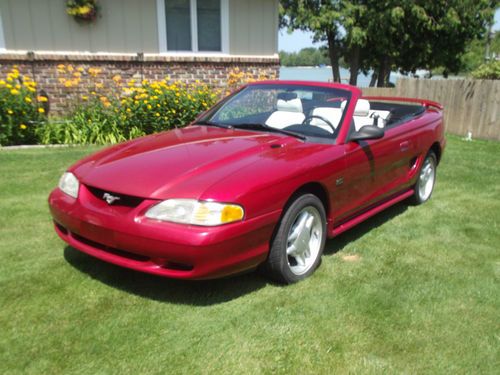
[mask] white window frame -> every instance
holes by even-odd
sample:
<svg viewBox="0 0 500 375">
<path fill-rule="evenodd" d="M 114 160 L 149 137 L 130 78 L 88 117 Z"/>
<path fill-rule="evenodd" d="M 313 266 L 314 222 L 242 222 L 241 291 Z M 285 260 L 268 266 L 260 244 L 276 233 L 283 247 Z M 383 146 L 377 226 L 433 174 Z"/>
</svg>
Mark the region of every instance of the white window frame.
<svg viewBox="0 0 500 375">
<path fill-rule="evenodd" d="M 1 10 L 0 11 L 0 51 L 4 51 L 6 50 L 6 46 L 5 41 L 3 29 L 2 17 Z"/>
<path fill-rule="evenodd" d="M 198 47 L 197 12 L 197 1 L 204 1 L 202 0 L 190 0 L 191 37 L 191 50 L 187 51 L 169 51 L 167 44 L 167 31 L 165 5 L 165 0 L 156 0 L 158 33 L 159 49 L 160 54 L 212 54 L 229 54 L 229 0 L 220 0 L 221 6 L 221 51 L 199 51 Z"/>
</svg>

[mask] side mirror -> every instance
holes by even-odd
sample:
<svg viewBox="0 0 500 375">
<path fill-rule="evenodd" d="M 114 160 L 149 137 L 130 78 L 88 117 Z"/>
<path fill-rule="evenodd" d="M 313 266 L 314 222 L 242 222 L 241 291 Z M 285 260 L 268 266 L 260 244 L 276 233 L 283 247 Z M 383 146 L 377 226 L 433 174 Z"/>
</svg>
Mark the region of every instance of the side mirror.
<svg viewBox="0 0 500 375">
<path fill-rule="evenodd" d="M 358 141 L 363 140 L 378 139 L 382 138 L 384 135 L 384 129 L 382 129 L 376 126 L 372 125 L 367 125 L 365 126 L 364 126 L 359 130 L 353 133 L 349 138 L 350 141 Z"/>
</svg>

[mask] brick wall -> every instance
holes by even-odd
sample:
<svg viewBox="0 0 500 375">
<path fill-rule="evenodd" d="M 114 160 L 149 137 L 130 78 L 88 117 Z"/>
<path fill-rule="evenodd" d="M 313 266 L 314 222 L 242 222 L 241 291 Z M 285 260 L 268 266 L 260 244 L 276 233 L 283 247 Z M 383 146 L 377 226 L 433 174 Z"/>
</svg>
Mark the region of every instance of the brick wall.
<svg viewBox="0 0 500 375">
<path fill-rule="evenodd" d="M 222 88 L 226 86 L 228 78 L 230 72 L 237 68 L 242 72 L 250 75 L 256 79 L 273 79 L 279 76 L 279 59 L 275 57 L 213 56 L 182 56 L 75 54 L 68 55 L 33 53 L 0 53 L 0 80 L 16 65 L 22 75 L 28 75 L 38 83 L 38 90 L 47 94 L 49 99 L 51 115 L 60 115 L 69 110 L 74 103 L 83 95 L 87 95 L 95 89 L 96 83 L 105 89 L 115 84 L 113 77 L 119 75 L 123 81 L 135 80 L 137 85 L 143 80 L 161 80 L 166 78 L 172 81 L 180 81 L 186 83 L 193 83 L 198 80 L 213 87 Z M 65 83 L 78 77 L 78 84 Z M 67 71 L 70 66 L 72 71 Z M 62 64 L 65 68 L 61 69 Z"/>
</svg>

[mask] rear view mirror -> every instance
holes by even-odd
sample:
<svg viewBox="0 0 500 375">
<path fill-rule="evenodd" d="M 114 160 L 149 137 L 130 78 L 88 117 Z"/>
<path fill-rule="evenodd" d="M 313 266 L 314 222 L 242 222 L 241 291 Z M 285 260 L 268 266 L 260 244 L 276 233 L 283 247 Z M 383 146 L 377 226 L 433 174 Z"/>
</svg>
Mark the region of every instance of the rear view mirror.
<svg viewBox="0 0 500 375">
<path fill-rule="evenodd" d="M 349 138 L 350 141 L 358 141 L 363 140 L 378 139 L 382 138 L 384 135 L 384 129 L 382 129 L 376 126 L 370 125 L 366 125 L 368 126 L 364 126 L 359 130 L 353 133 Z"/>
</svg>

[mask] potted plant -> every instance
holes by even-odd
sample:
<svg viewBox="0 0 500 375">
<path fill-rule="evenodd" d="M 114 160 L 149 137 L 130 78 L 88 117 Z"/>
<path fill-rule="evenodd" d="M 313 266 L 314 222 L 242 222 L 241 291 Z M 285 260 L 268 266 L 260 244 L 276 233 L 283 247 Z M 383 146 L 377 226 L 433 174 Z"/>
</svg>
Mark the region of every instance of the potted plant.
<svg viewBox="0 0 500 375">
<path fill-rule="evenodd" d="M 96 19 L 99 8 L 96 0 L 67 0 L 66 5 L 66 12 L 73 17 L 78 21 L 83 22 L 91 22 Z"/>
</svg>

